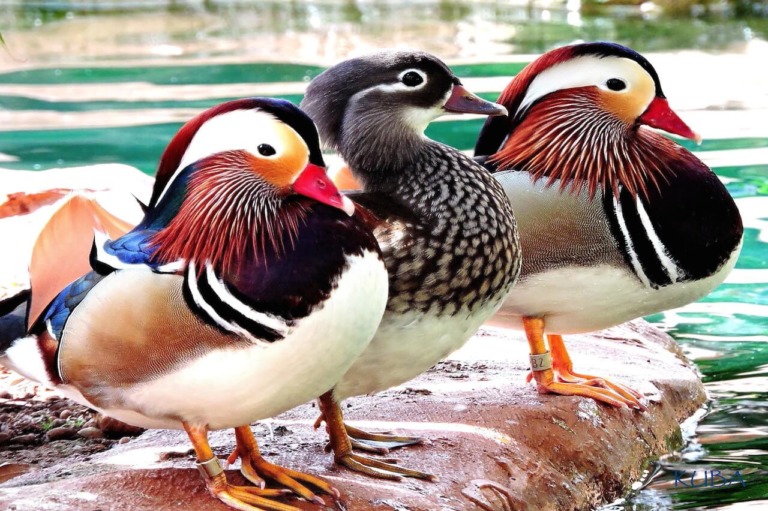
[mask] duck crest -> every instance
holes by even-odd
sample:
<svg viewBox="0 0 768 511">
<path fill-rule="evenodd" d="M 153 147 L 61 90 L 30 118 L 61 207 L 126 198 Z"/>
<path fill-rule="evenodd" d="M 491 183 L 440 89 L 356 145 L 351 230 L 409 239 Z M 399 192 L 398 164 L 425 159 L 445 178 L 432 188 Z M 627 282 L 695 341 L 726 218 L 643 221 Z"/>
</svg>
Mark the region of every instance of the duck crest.
<svg viewBox="0 0 768 511">
<path fill-rule="evenodd" d="M 604 57 L 614 56 L 632 59 L 647 71 L 653 80 L 657 95 L 662 98 L 664 97 L 657 73 L 646 59 L 635 51 L 617 44 L 604 42 L 595 42 L 561 47 L 550 51 L 535 60 L 516 75 L 499 97 L 498 102 L 506 107 L 510 114 L 508 117 L 491 117 L 485 122 L 489 129 L 482 129 L 487 140 L 482 142 L 483 147 L 476 148 L 476 153 L 480 155 L 487 155 L 492 154 L 501 148 L 505 137 L 522 119 L 527 110 L 520 108 L 534 79 L 544 71 L 556 65 L 574 58 L 587 56 Z"/>
<path fill-rule="evenodd" d="M 534 104 L 511 133 L 500 150 L 489 158 L 489 162 L 501 168 L 528 171 L 536 180 L 546 178 L 551 186 L 559 179 L 561 191 L 578 194 L 586 187 L 591 198 L 599 191 L 605 193 L 609 190 L 617 196 L 622 186 L 634 197 L 641 195 L 647 199 L 650 189 L 658 190 L 660 185 L 674 176 L 676 168 L 687 168 L 698 163 L 698 159 L 693 154 L 669 139 L 641 126 L 629 126 L 599 107 L 599 100 L 595 91 L 583 88 L 551 93 L 545 101 Z"/>
<path fill-rule="evenodd" d="M 185 169 L 171 186 L 185 186 L 186 190 L 180 203 L 165 198 L 158 204 L 154 219 L 157 223 L 166 223 L 150 241 L 156 246 L 152 261 L 162 265 L 180 260 L 188 261 L 209 262 L 217 273 L 230 274 L 237 271 L 238 262 L 246 261 L 250 264 L 265 265 L 270 257 L 279 257 L 292 247 L 307 210 L 303 201 L 285 201 L 266 185 L 252 170 L 248 162 L 251 157 L 246 151 L 229 151 L 205 159 Z"/>
<path fill-rule="evenodd" d="M 245 98 L 220 104 L 199 114 L 182 126 L 166 148 L 161 157 L 155 177 L 155 183 L 149 205 L 150 208 L 156 206 L 161 196 L 170 183 L 179 166 L 190 143 L 200 128 L 210 119 L 225 112 L 241 109 L 253 109 L 256 102 L 253 98 Z"/>
</svg>

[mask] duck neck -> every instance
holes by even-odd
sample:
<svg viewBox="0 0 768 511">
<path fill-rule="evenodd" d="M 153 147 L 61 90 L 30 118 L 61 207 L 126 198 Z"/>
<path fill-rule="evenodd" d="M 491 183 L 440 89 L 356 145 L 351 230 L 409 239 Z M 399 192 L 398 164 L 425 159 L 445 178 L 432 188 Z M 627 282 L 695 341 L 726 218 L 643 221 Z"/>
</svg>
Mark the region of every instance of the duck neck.
<svg viewBox="0 0 768 511">
<path fill-rule="evenodd" d="M 410 172 L 416 170 L 415 163 L 419 161 L 422 152 L 432 141 L 426 138 L 423 133 L 415 130 L 398 117 L 397 112 L 377 111 L 371 109 L 360 112 L 352 111 L 347 113 L 342 135 L 338 145 L 338 150 L 349 166 L 356 179 L 362 183 L 366 191 L 389 193 L 396 189 L 400 180 L 408 178 Z"/>
</svg>

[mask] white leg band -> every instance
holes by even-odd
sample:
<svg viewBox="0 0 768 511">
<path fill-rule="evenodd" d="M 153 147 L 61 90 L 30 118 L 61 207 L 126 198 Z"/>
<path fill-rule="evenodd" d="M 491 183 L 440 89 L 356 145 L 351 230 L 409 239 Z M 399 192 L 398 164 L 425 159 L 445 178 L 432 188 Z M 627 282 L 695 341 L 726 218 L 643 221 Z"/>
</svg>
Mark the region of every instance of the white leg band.
<svg viewBox="0 0 768 511">
<path fill-rule="evenodd" d="M 203 462 L 197 462 L 196 465 L 198 469 L 201 473 L 206 479 L 213 479 L 220 474 L 223 473 L 223 469 L 220 464 L 218 459 L 214 455 L 214 457 L 207 461 Z"/>
<path fill-rule="evenodd" d="M 551 355 L 549 351 L 542 354 L 531 354 L 530 357 L 531 370 L 535 372 L 543 371 L 551 369 L 552 365 Z"/>
</svg>

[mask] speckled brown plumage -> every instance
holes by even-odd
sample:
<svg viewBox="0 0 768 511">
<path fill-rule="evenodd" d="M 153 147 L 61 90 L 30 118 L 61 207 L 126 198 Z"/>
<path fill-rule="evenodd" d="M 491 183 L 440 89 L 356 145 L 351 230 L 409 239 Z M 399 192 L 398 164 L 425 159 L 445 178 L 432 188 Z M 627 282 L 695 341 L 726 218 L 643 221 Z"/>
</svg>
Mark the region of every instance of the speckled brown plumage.
<svg viewBox="0 0 768 511">
<path fill-rule="evenodd" d="M 469 312 L 484 304 L 502 299 L 517 277 L 520 256 L 515 223 L 511 207 L 500 185 L 482 168 L 469 157 L 444 145 L 432 141 L 424 143 L 414 165 L 399 170 L 394 188 L 387 198 L 375 192 L 354 195 L 354 199 L 381 218 L 374 231 L 382 249 L 390 278 L 390 297 L 387 308 L 391 312 L 402 313 L 416 311 L 438 315 L 450 315 Z M 411 214 L 392 207 L 393 202 L 406 205 Z"/>
</svg>

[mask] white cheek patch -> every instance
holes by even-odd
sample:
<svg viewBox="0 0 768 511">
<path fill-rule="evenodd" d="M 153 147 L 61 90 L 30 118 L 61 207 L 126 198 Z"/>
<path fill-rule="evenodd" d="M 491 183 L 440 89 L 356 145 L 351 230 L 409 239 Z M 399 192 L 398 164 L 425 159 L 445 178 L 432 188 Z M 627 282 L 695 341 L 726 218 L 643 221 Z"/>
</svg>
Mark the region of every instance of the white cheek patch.
<svg viewBox="0 0 768 511">
<path fill-rule="evenodd" d="M 254 155 L 259 155 L 258 146 L 262 144 L 270 144 L 276 151 L 269 159 L 279 158 L 286 151 L 286 143 L 283 130 L 275 128 L 282 127 L 283 123 L 270 114 L 256 109 L 241 109 L 220 114 L 204 122 L 192 138 L 176 170 L 158 199 L 161 200 L 181 170 L 194 162 L 221 152 L 239 150 L 244 150 Z"/>
<path fill-rule="evenodd" d="M 403 121 L 416 133 L 423 134 L 427 126 L 436 118 L 447 113 L 443 108 L 451 94 L 452 87 L 437 104 L 437 106 L 430 108 L 409 107 L 404 109 L 402 116 Z"/>
<path fill-rule="evenodd" d="M 402 117 L 403 121 L 415 132 L 420 134 L 424 133 L 427 126 L 435 119 L 446 112 L 442 108 L 442 106 L 438 106 L 430 109 L 412 107 L 404 109 Z"/>
<path fill-rule="evenodd" d="M 627 86 L 621 93 L 630 93 L 642 84 L 652 80 L 650 76 L 641 66 L 634 61 L 626 58 L 608 57 L 584 56 L 574 58 L 546 69 L 536 76 L 529 86 L 525 96 L 517 112 L 522 113 L 532 104 L 543 97 L 553 92 L 573 88 L 593 86 L 607 90 L 606 83 L 608 79 L 616 78 L 625 82 Z M 652 96 L 648 98 L 648 104 L 652 100 Z M 653 93 L 655 88 L 650 88 Z"/>
</svg>

